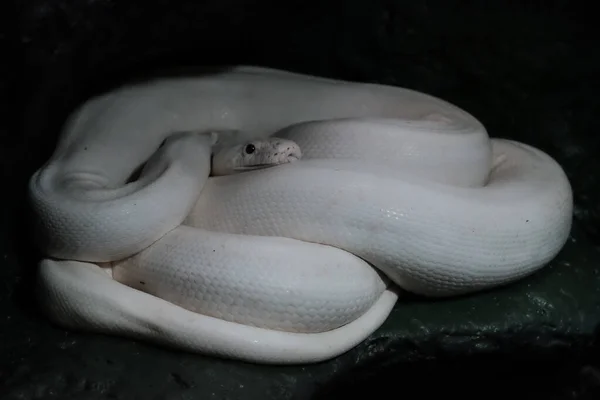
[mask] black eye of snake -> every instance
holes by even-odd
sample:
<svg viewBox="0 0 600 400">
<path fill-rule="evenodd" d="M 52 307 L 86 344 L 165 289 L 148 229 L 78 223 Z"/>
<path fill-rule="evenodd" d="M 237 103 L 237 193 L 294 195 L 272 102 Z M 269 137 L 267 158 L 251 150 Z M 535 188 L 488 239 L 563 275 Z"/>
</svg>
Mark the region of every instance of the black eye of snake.
<svg viewBox="0 0 600 400">
<path fill-rule="evenodd" d="M 245 148 L 245 152 L 248 154 L 252 154 L 255 150 L 255 146 L 252 144 L 248 144 Z"/>
</svg>

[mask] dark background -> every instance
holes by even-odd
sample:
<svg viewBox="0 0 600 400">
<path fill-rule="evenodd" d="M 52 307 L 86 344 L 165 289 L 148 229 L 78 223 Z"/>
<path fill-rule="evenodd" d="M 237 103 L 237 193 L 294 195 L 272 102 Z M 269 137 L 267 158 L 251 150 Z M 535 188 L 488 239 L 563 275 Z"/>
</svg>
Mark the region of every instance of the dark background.
<svg viewBox="0 0 600 400">
<path fill-rule="evenodd" d="M 600 325 L 599 278 L 600 221 L 599 132 L 600 57 L 596 13 L 583 2 L 555 1 L 425 1 L 342 0 L 322 1 L 246 1 L 242 0 L 178 1 L 48 0 L 8 1 L 0 4 L 0 47 L 2 54 L 0 89 L 3 182 L 0 292 L 0 397 L 10 399 L 117 399 L 276 398 L 280 399 L 329 398 L 352 394 L 369 396 L 373 387 L 385 387 L 406 398 L 408 387 L 417 388 L 421 396 L 430 391 L 467 396 L 474 381 L 485 387 L 474 391 L 477 398 L 531 393 L 534 398 L 592 398 L 600 384 L 600 372 L 596 369 L 595 336 Z M 72 333 L 53 326 L 37 313 L 30 286 L 37 254 L 28 244 L 24 204 L 27 179 L 51 153 L 62 122 L 74 106 L 95 91 L 102 90 L 121 80 L 160 68 L 199 64 L 254 64 L 338 78 L 398 85 L 437 95 L 471 112 L 485 124 L 491 136 L 518 139 L 545 150 L 562 164 L 573 186 L 575 200 L 574 235 L 563 255 L 547 274 L 533 280 L 536 292 L 548 303 L 534 309 L 561 310 L 542 317 L 525 313 L 533 303 L 521 286 L 503 295 L 530 299 L 526 305 L 514 304 L 511 316 L 523 314 L 531 331 L 519 335 L 516 346 L 510 329 L 526 323 L 509 324 L 502 320 L 507 315 L 478 304 L 480 326 L 461 337 L 457 332 L 460 321 L 431 317 L 432 335 L 401 334 L 401 309 L 381 333 L 352 354 L 322 365 L 299 368 L 258 367 L 170 352 L 127 340 Z M 575 298 L 567 307 L 557 296 L 562 289 Z M 494 344 L 480 340 L 487 334 Z M 485 317 L 494 319 L 485 326 Z M 448 307 L 467 307 L 457 303 Z"/>
</svg>

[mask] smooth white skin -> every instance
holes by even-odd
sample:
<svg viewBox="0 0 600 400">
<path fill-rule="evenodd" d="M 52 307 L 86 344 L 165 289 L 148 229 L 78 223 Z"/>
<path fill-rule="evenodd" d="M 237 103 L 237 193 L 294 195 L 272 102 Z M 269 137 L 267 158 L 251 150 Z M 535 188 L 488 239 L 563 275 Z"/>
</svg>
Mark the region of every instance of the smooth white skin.
<svg viewBox="0 0 600 400">
<path fill-rule="evenodd" d="M 525 144 L 499 139 L 490 140 L 484 127 L 473 116 L 442 100 L 402 88 L 338 81 L 252 67 L 239 67 L 220 74 L 159 80 L 118 90 L 88 101 L 69 121 L 53 156 L 30 180 L 32 206 L 37 215 L 36 237 L 47 258 L 41 262 L 37 293 L 47 316 L 66 327 L 134 337 L 189 351 L 262 363 L 311 363 L 335 357 L 361 342 L 384 322 L 398 298 L 397 288 L 436 297 L 469 293 L 513 282 L 540 269 L 556 256 L 568 238 L 572 216 L 572 190 L 562 168 L 546 154 Z M 211 131 L 238 131 L 242 142 L 273 135 L 296 142 L 302 150 L 302 160 L 272 168 L 209 178 L 213 138 L 204 132 Z M 138 181 L 126 183 L 134 171 L 148 160 Z"/>
</svg>

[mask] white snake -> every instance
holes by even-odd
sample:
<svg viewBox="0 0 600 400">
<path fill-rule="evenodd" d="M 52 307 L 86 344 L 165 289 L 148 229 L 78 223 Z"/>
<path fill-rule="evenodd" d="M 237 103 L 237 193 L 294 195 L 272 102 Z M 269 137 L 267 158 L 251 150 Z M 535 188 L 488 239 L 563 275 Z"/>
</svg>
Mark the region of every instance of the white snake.
<svg viewBox="0 0 600 400">
<path fill-rule="evenodd" d="M 41 262 L 37 291 L 40 303 L 50 318 L 66 327 L 127 336 L 189 351 L 262 363 L 308 363 L 329 359 L 349 350 L 374 332 L 388 317 L 398 297 L 397 288 L 429 296 L 450 296 L 482 290 L 512 282 L 540 269 L 556 256 L 569 236 L 572 214 L 572 189 L 560 165 L 540 150 L 510 140 L 490 139 L 483 125 L 468 113 L 440 99 L 398 87 L 339 81 L 255 67 L 241 67 L 194 77 L 170 77 L 124 87 L 87 101 L 68 121 L 53 156 L 30 180 L 30 197 L 36 217 L 37 242 L 47 257 Z M 303 159 L 271 168 L 209 178 L 214 137 L 209 131 L 233 132 L 239 143 L 273 135 L 299 144 Z M 144 166 L 138 180 L 129 179 Z"/>
</svg>

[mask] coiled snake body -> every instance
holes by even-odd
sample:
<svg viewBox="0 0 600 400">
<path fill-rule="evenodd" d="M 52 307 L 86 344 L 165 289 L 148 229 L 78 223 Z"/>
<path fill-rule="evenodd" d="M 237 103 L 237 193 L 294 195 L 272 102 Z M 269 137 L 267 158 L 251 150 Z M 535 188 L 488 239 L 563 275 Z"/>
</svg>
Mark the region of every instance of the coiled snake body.
<svg viewBox="0 0 600 400">
<path fill-rule="evenodd" d="M 40 264 L 37 294 L 47 316 L 64 326 L 143 339 L 185 350 L 264 363 L 296 363 L 315 362 L 335 357 L 361 342 L 384 322 L 398 298 L 397 288 L 436 297 L 467 293 L 513 282 L 545 266 L 560 250 L 571 232 L 572 192 L 561 166 L 540 150 L 510 140 L 490 139 L 483 125 L 468 113 L 435 97 L 396 87 L 340 81 L 254 67 L 238 67 L 224 72 L 191 77 L 168 78 L 127 86 L 87 101 L 68 121 L 53 156 L 30 180 L 30 197 L 36 216 L 36 238 L 46 257 Z M 209 178 L 214 137 L 206 132 L 233 132 L 239 143 L 273 136 L 299 144 L 302 160 L 264 169 Z"/>
</svg>

